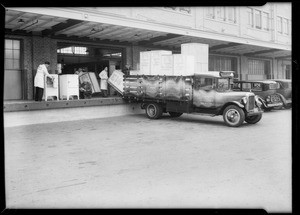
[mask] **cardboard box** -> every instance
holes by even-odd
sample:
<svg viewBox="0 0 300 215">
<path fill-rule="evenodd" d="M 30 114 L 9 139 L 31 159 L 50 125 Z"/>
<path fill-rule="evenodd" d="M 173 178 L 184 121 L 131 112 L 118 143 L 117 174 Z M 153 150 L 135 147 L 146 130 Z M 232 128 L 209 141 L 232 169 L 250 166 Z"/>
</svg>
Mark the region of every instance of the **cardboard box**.
<svg viewBox="0 0 300 215">
<path fill-rule="evenodd" d="M 195 62 L 202 63 L 207 63 L 208 65 L 209 55 L 209 46 L 208 44 L 194 43 L 184 43 L 186 44 L 181 44 L 181 54 L 192 55 L 195 57 Z"/>
<path fill-rule="evenodd" d="M 194 56 L 187 55 L 181 54 L 173 54 L 173 75 L 176 76 L 187 76 L 194 75 L 195 71 L 195 63 Z"/>
<path fill-rule="evenodd" d="M 144 52 L 140 52 L 140 74 L 146 75 L 150 75 L 151 57 L 151 53 L 150 51 L 146 51 Z"/>
<path fill-rule="evenodd" d="M 150 74 L 153 75 L 165 75 L 163 74 L 162 73 L 162 68 L 166 68 L 168 67 L 168 61 L 163 61 L 163 56 L 170 55 L 171 57 L 172 53 L 171 51 L 161 50 L 154 50 L 152 51 L 151 52 L 151 63 L 150 70 L 151 70 Z M 167 63 L 166 65 L 162 65 L 166 62 Z M 166 58 L 165 56 L 164 58 Z"/>
<path fill-rule="evenodd" d="M 195 62 L 195 74 L 207 73 L 208 71 L 208 65 L 207 63 L 203 63 Z"/>
<path fill-rule="evenodd" d="M 173 76 L 173 55 L 162 55 L 161 58 L 161 67 L 159 76 L 160 75 Z"/>
</svg>

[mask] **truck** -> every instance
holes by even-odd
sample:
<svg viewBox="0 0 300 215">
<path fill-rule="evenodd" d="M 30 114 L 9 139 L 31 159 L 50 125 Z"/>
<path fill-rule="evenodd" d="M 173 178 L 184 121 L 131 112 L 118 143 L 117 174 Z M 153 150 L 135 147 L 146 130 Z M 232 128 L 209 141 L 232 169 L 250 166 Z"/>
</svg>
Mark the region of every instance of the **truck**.
<svg viewBox="0 0 300 215">
<path fill-rule="evenodd" d="M 125 100 L 129 102 L 137 102 L 141 104 L 141 108 L 145 110 L 147 117 L 151 119 L 160 119 L 164 113 L 168 113 L 172 117 L 180 117 L 183 113 L 192 114 L 201 114 L 213 116 L 223 115 L 223 119 L 226 124 L 231 127 L 238 127 L 242 125 L 244 121 L 250 124 L 254 124 L 260 121 L 263 113 L 260 102 L 255 94 L 251 92 L 236 92 L 231 89 L 234 75 L 232 71 L 209 71 L 209 72 L 187 76 L 146 75 L 124 75 L 123 80 L 123 90 L 122 95 Z"/>
</svg>

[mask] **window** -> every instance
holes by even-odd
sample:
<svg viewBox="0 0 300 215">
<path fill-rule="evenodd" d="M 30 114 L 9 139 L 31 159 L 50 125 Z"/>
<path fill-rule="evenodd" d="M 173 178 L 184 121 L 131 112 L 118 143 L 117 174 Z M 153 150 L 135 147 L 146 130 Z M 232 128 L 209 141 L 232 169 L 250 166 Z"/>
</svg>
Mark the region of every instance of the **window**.
<svg viewBox="0 0 300 215">
<path fill-rule="evenodd" d="M 214 19 L 215 18 L 214 14 L 215 12 L 214 11 L 214 7 L 208 7 L 206 14 L 207 17 L 210 18 Z"/>
<path fill-rule="evenodd" d="M 191 12 L 191 8 L 189 7 L 179 7 L 179 11 L 181 12 L 190 14 Z"/>
<path fill-rule="evenodd" d="M 20 41 L 18 40 L 5 39 L 5 69 L 9 69 L 18 70 L 20 69 Z"/>
<path fill-rule="evenodd" d="M 228 7 L 227 9 L 226 7 L 227 14 L 227 18 L 228 22 L 231 22 L 236 23 L 236 11 L 234 7 Z"/>
<path fill-rule="evenodd" d="M 287 35 L 288 35 L 289 30 L 288 29 L 288 19 L 283 18 L 283 33 Z"/>
<path fill-rule="evenodd" d="M 225 15 L 225 7 L 216 7 L 215 12 L 216 10 L 216 17 L 217 19 L 225 21 L 226 20 Z"/>
<path fill-rule="evenodd" d="M 255 26 L 257 29 L 261 29 L 262 26 L 261 11 L 257 10 L 255 10 Z"/>
<path fill-rule="evenodd" d="M 282 21 L 282 17 L 277 17 L 277 31 L 280 33 L 284 32 L 283 31 Z"/>
<path fill-rule="evenodd" d="M 249 59 L 248 62 L 248 74 L 251 75 L 267 75 L 270 73 L 270 69 L 269 65 L 271 63 L 268 61 L 263 60 Z"/>
<path fill-rule="evenodd" d="M 201 78 L 200 81 L 200 89 L 205 90 L 211 90 L 215 87 L 213 86 L 214 82 L 212 78 Z"/>
<path fill-rule="evenodd" d="M 179 12 L 189 14 L 191 14 L 191 7 L 163 7 L 166 9 Z"/>
<path fill-rule="evenodd" d="M 87 48 L 85 47 L 78 47 L 70 46 L 72 47 L 68 47 L 60 49 L 57 50 L 57 53 L 66 54 L 84 55 L 88 55 Z"/>
<path fill-rule="evenodd" d="M 230 87 L 229 83 L 229 79 L 222 78 L 224 79 L 220 78 L 222 79 L 218 79 L 218 89 L 217 87 L 218 91 L 224 91 L 229 90 L 229 85 Z"/>
<path fill-rule="evenodd" d="M 269 14 L 265 12 L 263 12 L 263 17 L 262 18 L 263 20 L 262 21 L 263 29 L 268 31 L 269 29 Z"/>
<path fill-rule="evenodd" d="M 248 25 L 252 27 L 253 27 L 253 9 L 251 8 L 247 8 L 248 20 Z"/>
<path fill-rule="evenodd" d="M 245 91 L 250 91 L 251 89 L 251 83 L 242 83 L 242 90 Z"/>
<path fill-rule="evenodd" d="M 253 85 L 252 90 L 255 91 L 262 91 L 262 84 L 260 83 L 253 83 Z"/>
</svg>

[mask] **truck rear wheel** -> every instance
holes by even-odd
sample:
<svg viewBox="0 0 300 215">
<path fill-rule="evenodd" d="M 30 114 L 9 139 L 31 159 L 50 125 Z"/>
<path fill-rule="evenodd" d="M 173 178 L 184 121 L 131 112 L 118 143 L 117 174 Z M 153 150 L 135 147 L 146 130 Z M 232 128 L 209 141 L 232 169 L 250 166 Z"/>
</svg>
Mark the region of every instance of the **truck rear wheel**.
<svg viewBox="0 0 300 215">
<path fill-rule="evenodd" d="M 153 119 L 157 119 L 161 118 L 163 111 L 162 107 L 160 107 L 162 106 L 156 103 L 150 103 L 146 105 L 146 114 L 148 118 Z"/>
<path fill-rule="evenodd" d="M 231 106 L 226 107 L 223 113 L 223 117 L 224 121 L 228 126 L 233 127 L 238 127 L 244 122 L 245 118 L 245 114 L 241 108 L 234 105 L 229 105 Z"/>
<path fill-rule="evenodd" d="M 262 114 L 258 114 L 260 115 L 249 116 L 245 118 L 245 121 L 250 124 L 254 124 L 260 121 L 262 117 Z"/>
<path fill-rule="evenodd" d="M 184 113 L 176 112 L 169 112 L 170 116 L 173 117 L 179 117 Z"/>
</svg>

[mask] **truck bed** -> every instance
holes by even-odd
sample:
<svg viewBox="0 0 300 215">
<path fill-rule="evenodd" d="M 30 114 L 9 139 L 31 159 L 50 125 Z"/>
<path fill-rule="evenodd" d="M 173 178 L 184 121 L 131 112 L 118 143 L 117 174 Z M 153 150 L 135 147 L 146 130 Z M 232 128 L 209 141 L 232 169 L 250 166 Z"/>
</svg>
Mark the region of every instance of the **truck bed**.
<svg viewBox="0 0 300 215">
<path fill-rule="evenodd" d="M 134 98 L 137 100 L 142 100 L 153 99 L 160 100 L 179 101 L 183 101 L 188 102 L 192 101 L 192 85 L 193 77 L 189 76 L 153 76 L 136 75 L 132 76 L 124 76 L 124 90 L 123 94 L 124 98 Z"/>
</svg>

